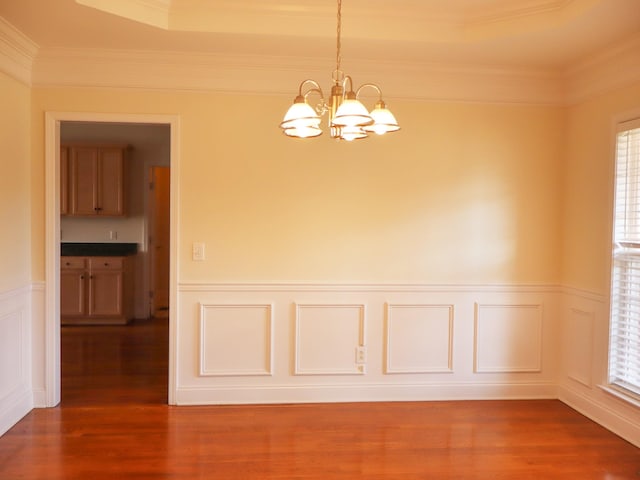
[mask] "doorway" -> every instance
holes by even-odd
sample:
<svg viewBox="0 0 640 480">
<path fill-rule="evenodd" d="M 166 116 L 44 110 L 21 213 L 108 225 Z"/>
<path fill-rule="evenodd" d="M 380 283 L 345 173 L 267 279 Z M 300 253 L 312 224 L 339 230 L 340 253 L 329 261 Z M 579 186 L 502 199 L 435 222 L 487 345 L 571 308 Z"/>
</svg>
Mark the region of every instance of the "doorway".
<svg viewBox="0 0 640 480">
<path fill-rule="evenodd" d="M 107 122 L 62 122 L 60 131 L 61 153 L 61 204 L 70 206 L 60 214 L 62 275 L 61 282 L 61 401 L 66 405 L 136 402 L 166 403 L 167 340 L 169 295 L 170 157 L 169 125 L 140 124 Z M 94 214 L 92 204 L 105 207 L 110 203 L 121 206 L 105 216 L 101 207 Z M 158 298 L 162 310 L 151 305 L 148 300 Z M 155 316 L 156 310 L 162 311 L 162 319 Z M 147 185 L 152 195 L 145 195 Z"/>
<path fill-rule="evenodd" d="M 61 374 L 60 353 L 61 349 L 60 320 L 60 252 L 61 234 L 65 235 L 69 232 L 61 232 L 60 211 L 60 158 L 61 128 L 68 122 L 98 123 L 133 127 L 137 125 L 165 126 L 167 130 L 168 153 L 171 169 L 169 180 L 170 186 L 166 201 L 171 212 L 167 221 L 170 239 L 169 243 L 168 287 L 168 340 L 169 344 L 167 390 L 168 403 L 175 404 L 175 338 L 177 283 L 176 277 L 177 249 L 177 216 L 176 200 L 178 191 L 177 176 L 179 161 L 177 144 L 179 118 L 175 116 L 158 115 L 110 114 L 92 114 L 47 112 L 45 118 L 46 199 L 45 260 L 46 275 L 45 292 L 45 342 L 46 346 L 45 371 L 45 394 L 46 406 L 56 406 L 61 400 Z M 140 280 L 144 289 L 148 290 L 149 274 Z M 147 221 L 144 227 L 143 239 L 147 236 L 149 226 Z M 141 240 L 144 245 L 143 249 L 147 254 L 149 245 L 146 240 Z M 148 300 L 145 305 L 149 308 Z"/>
</svg>

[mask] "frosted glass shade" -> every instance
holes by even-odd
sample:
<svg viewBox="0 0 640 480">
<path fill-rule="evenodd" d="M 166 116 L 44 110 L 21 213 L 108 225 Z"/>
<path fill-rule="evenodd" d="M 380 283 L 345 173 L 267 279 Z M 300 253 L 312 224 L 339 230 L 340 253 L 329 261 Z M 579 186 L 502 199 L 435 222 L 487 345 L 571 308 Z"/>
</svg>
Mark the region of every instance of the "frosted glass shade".
<svg viewBox="0 0 640 480">
<path fill-rule="evenodd" d="M 377 105 L 370 114 L 374 121 L 374 123 L 363 127 L 363 130 L 381 135 L 390 132 L 398 131 L 400 128 L 394 116 L 387 108 Z"/>
<path fill-rule="evenodd" d="M 292 129 L 305 128 L 318 128 L 321 121 L 321 119 L 313 108 L 306 103 L 301 97 L 298 97 L 294 103 L 287 111 L 283 120 L 279 126 L 284 130 Z"/>
<path fill-rule="evenodd" d="M 372 124 L 373 120 L 364 106 L 361 102 L 355 99 L 347 98 L 340 104 L 332 121 L 332 125 L 341 126 L 355 126 L 360 127 Z"/>
<path fill-rule="evenodd" d="M 340 132 L 340 138 L 347 141 L 351 141 L 367 137 L 367 134 L 362 127 L 352 126 L 344 126 L 346 127 L 341 127 Z"/>
<path fill-rule="evenodd" d="M 318 127 L 308 126 L 301 126 L 299 127 L 285 128 L 283 131 L 287 136 L 301 138 L 307 138 L 316 137 L 322 134 L 322 130 Z"/>
</svg>

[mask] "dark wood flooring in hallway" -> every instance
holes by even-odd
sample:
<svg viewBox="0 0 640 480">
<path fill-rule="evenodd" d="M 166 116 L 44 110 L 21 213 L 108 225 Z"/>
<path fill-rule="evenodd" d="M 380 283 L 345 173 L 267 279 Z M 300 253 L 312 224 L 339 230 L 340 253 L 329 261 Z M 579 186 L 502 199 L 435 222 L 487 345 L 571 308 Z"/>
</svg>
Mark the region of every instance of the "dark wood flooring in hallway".
<svg viewBox="0 0 640 480">
<path fill-rule="evenodd" d="M 452 402 L 422 402 L 233 406 L 167 407 L 167 321 L 154 320 L 121 327 L 64 327 L 62 335 L 63 366 L 62 399 L 60 407 L 34 410 L 0 439 L 0 480 L 29 479 L 222 479 L 226 480 L 281 479 L 521 479 L 640 480 L 640 450 L 555 400 Z"/>
</svg>

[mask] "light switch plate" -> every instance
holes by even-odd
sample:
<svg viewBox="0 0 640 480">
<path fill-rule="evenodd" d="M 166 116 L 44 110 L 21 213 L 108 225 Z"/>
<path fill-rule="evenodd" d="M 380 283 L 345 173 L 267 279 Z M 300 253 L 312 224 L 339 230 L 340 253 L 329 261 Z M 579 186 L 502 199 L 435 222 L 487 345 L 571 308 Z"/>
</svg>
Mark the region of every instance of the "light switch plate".
<svg viewBox="0 0 640 480">
<path fill-rule="evenodd" d="M 192 259 L 195 261 L 201 261 L 205 260 L 205 244 L 201 242 L 195 242 L 193 243 L 192 254 Z"/>
</svg>

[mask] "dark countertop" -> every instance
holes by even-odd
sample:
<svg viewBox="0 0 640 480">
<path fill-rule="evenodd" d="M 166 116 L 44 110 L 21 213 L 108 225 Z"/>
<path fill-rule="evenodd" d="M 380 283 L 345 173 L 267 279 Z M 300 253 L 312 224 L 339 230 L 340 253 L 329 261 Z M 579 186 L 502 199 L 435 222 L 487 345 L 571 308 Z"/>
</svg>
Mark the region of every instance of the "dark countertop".
<svg viewBox="0 0 640 480">
<path fill-rule="evenodd" d="M 135 255 L 137 252 L 137 243 L 75 243 L 63 242 L 61 245 L 61 256 L 124 256 Z"/>
</svg>

